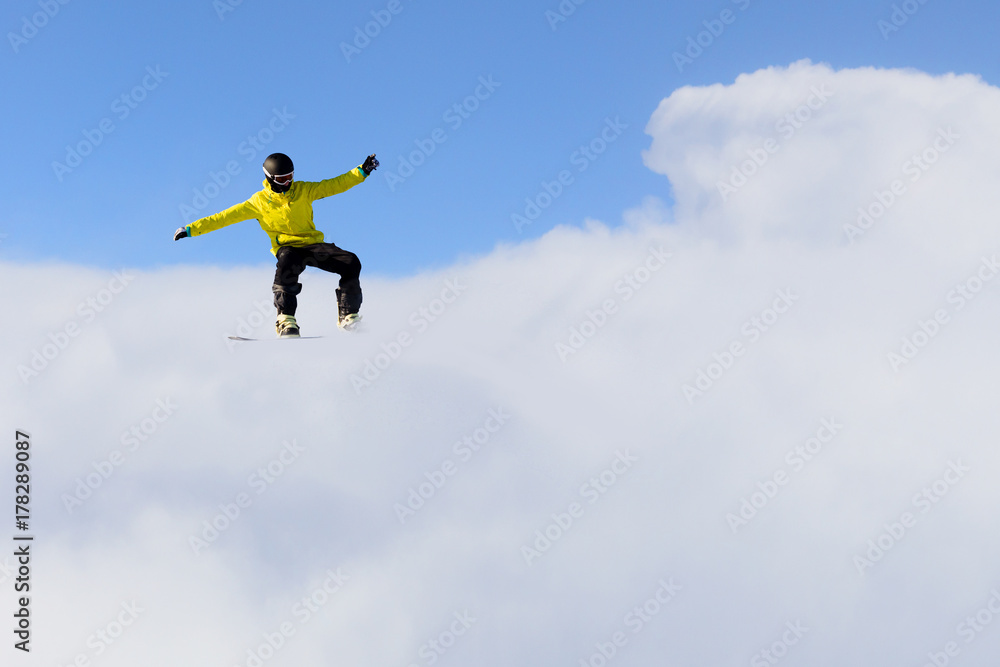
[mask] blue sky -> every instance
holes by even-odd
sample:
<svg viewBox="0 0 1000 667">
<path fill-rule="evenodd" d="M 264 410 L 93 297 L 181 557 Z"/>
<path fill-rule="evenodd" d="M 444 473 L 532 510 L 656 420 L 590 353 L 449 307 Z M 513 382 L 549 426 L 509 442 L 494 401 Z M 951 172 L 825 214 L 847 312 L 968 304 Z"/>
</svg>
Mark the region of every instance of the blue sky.
<svg viewBox="0 0 1000 667">
<path fill-rule="evenodd" d="M 6 36 L 3 50 L 5 179 L 11 194 L 0 222 L 0 260 L 60 260 L 103 268 L 201 264 L 226 266 L 271 263 L 267 239 L 252 220 L 194 240 L 172 243 L 172 231 L 183 223 L 182 204 L 208 214 L 242 201 L 260 187 L 262 158 L 274 150 L 292 155 L 299 180 L 317 180 L 341 174 L 375 151 L 383 165 L 365 185 L 315 205 L 315 221 L 330 240 L 359 254 L 368 272 L 398 277 L 490 251 L 496 244 L 535 237 L 560 224 L 580 225 L 587 216 L 617 225 L 623 212 L 651 194 L 670 202 L 670 182 L 644 167 L 641 152 L 651 144 L 643 129 L 659 102 L 680 86 L 732 82 L 738 74 L 806 58 L 835 67 L 910 67 L 933 73 L 975 73 L 994 85 L 998 79 L 994 29 L 1000 9 L 986 2 L 964 3 L 961 11 L 939 0 L 923 3 L 901 28 L 884 38 L 877 22 L 892 19 L 892 2 L 767 3 L 756 0 L 679 3 L 586 1 L 560 23 L 549 22 L 559 2 L 392 4 L 382 0 L 339 6 L 310 2 L 260 3 L 247 0 L 223 13 L 209 0 L 123 6 L 112 2 L 52 2 L 59 10 L 36 31 L 24 30 L 23 20 L 43 10 L 37 1 L 6 2 L 0 22 Z M 566 169 L 573 181 L 533 223 L 518 231 L 510 219 Z M 437 129 L 445 139 L 404 182 L 390 183 L 389 174 Z M 721 16 L 731 22 L 680 72 L 673 56 Z M 445 112 L 476 92 L 481 76 L 499 83 L 459 125 Z M 341 48 L 373 19 L 372 11 L 392 20 L 349 60 Z M 609 119 L 624 128 L 595 160 L 582 159 L 576 149 L 599 137 Z M 66 163 L 66 147 L 87 141 L 85 133 L 102 139 L 76 168 L 57 174 L 53 162 Z M 245 142 L 272 124 L 281 129 L 258 151 Z M 212 178 L 232 162 L 235 174 L 215 180 L 227 184 L 215 192 Z M 130 107 L 117 100 L 147 82 Z M 198 203 L 195 192 L 206 188 L 214 197 Z"/>
</svg>

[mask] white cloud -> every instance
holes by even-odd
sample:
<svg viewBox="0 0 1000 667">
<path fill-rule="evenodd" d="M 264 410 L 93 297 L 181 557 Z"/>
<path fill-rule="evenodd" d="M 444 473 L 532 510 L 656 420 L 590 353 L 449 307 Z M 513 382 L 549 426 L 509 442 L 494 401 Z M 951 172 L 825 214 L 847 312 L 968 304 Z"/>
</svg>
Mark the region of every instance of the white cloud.
<svg viewBox="0 0 1000 667">
<path fill-rule="evenodd" d="M 229 271 L 192 267 L 139 272 L 89 320 L 78 304 L 101 298 L 113 275 L 71 266 L 0 265 L 6 284 L 32 283 L 32 292 L 7 290 L 1 307 L 20 316 L 1 333 L 9 370 L 0 388 L 9 430 L 25 427 L 34 436 L 35 646 L 31 664 L 69 664 L 81 652 L 102 665 L 239 664 L 287 620 L 296 630 L 267 665 L 430 664 L 431 639 L 449 643 L 456 612 L 476 619 L 435 664 L 577 664 L 625 633 L 613 663 L 745 664 L 797 621 L 809 629 L 788 656 L 800 665 L 916 663 L 954 638 L 969 664 L 984 664 L 1000 637 L 990 626 L 968 645 L 955 633 L 958 622 L 984 605 L 997 584 L 997 449 L 992 444 L 998 280 L 961 306 L 948 293 L 1000 249 L 994 225 L 998 92 L 973 77 L 933 77 L 909 71 L 848 70 L 800 63 L 741 76 L 733 85 L 680 89 L 663 102 L 650 120 L 647 165 L 670 179 L 678 207 L 670 213 L 654 198 L 628 214 L 619 230 L 589 221 L 436 273 L 401 280 L 365 279 L 366 332 L 354 337 L 335 332 L 332 276 L 309 274 L 299 310 L 304 332 L 327 338 L 227 346 L 224 337 L 245 322 L 269 337 L 269 267 Z M 864 235 L 849 243 L 843 229 L 940 129 L 951 128 L 961 137 Z M 835 93 L 741 188 L 723 201 L 716 184 L 817 86 Z M 918 519 L 886 556 L 861 576 L 852 560 L 907 510 Z M 86 639 L 134 599 L 145 611 L 99 659 Z M 893 371 L 887 357 L 941 309 L 949 318 L 912 360 Z M 244 493 L 251 503 L 197 556 L 188 541 Z M 959 461 L 970 468 L 925 515 L 912 498 Z M 62 499 L 115 451 L 121 462 L 71 514 Z M 304 624 L 299 602 L 339 568 L 350 577 Z M 824 419 L 844 425 L 812 461 L 785 456 L 818 432 Z M 775 494 L 735 535 L 725 517 L 762 488 Z M 663 579 L 683 587 L 667 605 L 640 625 L 629 611 L 654 599 Z M 491 410 L 510 415 L 478 450 L 454 444 L 486 427 Z M 262 487 L 262 474 L 291 439 L 303 450 Z M 393 506 L 434 482 L 423 505 L 402 525 Z M 682 386 L 730 365 L 703 395 L 686 398 Z M 37 351 L 55 357 L 27 383 L 17 375 Z M 547 531 L 559 537 L 529 565 L 522 550 Z M 147 438 L 129 452 L 122 436 L 135 428 Z M 380 370 L 369 386 L 357 387 L 369 361 Z M 783 470 L 788 482 L 773 488 L 766 481 Z"/>
<path fill-rule="evenodd" d="M 787 68 L 771 68 L 738 77 L 734 84 L 679 89 L 661 103 L 646 129 L 654 137 L 645 164 L 670 178 L 676 190 L 679 220 L 698 226 L 698 233 L 721 238 L 756 239 L 782 237 L 833 243 L 846 240 L 842 227 L 856 219 L 856 208 L 872 203 L 875 191 L 888 190 L 893 180 L 900 179 L 907 189 L 876 227 L 893 227 L 892 220 L 907 221 L 902 240 L 939 251 L 971 235 L 992 234 L 994 226 L 985 218 L 982 204 L 995 204 L 998 167 L 986 147 L 1000 140 L 994 117 L 1000 92 L 971 75 L 934 77 L 917 71 L 862 69 L 836 71 L 803 60 Z M 777 151 L 724 202 L 718 184 L 729 182 L 734 172 L 772 139 Z M 954 144 L 925 170 L 911 161 L 937 142 L 940 130 L 951 131 Z"/>
</svg>

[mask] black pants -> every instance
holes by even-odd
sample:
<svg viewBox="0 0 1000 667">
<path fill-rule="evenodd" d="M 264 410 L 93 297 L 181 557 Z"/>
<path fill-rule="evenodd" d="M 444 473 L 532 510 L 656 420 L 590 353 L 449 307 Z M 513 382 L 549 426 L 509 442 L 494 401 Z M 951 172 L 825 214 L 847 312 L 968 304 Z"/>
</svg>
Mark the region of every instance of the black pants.
<svg viewBox="0 0 1000 667">
<path fill-rule="evenodd" d="M 294 316 L 297 308 L 297 296 L 303 287 L 298 281 L 300 274 L 309 266 L 340 275 L 340 287 L 337 291 L 339 308 L 342 312 L 357 313 L 361 306 L 362 298 L 359 276 L 361 269 L 361 262 L 354 253 L 344 250 L 331 243 L 321 243 L 302 246 L 281 246 L 276 253 L 277 263 L 273 287 L 274 303 L 279 315 L 284 314 Z"/>
</svg>

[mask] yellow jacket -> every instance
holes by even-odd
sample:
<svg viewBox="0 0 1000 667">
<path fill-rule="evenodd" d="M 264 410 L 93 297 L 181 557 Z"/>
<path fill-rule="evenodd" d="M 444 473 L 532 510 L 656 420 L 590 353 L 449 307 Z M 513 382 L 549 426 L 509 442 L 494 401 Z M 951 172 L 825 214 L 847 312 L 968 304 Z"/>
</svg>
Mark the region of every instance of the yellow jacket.
<svg viewBox="0 0 1000 667">
<path fill-rule="evenodd" d="M 301 246 L 324 242 L 324 235 L 314 227 L 312 204 L 315 200 L 341 193 L 364 181 L 367 177 L 360 166 L 338 177 L 317 182 L 293 181 L 289 190 L 283 194 L 274 192 L 267 181 L 263 182 L 264 187 L 245 201 L 218 213 L 194 221 L 186 227 L 189 236 L 198 236 L 243 221 L 255 218 L 271 240 L 271 250 L 275 255 L 279 246 Z"/>
</svg>

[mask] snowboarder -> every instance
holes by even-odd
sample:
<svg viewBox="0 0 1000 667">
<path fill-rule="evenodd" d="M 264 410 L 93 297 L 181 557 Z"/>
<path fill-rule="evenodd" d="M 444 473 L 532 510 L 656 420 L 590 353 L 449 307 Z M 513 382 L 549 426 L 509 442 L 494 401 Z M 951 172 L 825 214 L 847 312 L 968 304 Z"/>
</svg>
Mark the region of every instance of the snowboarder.
<svg viewBox="0 0 1000 667">
<path fill-rule="evenodd" d="M 312 204 L 314 200 L 341 193 L 364 181 L 380 165 L 374 154 L 369 155 L 363 164 L 337 177 L 317 182 L 293 181 L 293 161 L 285 154 L 275 153 L 268 156 L 262 165 L 265 175 L 262 189 L 244 202 L 181 227 L 175 232 L 174 240 L 201 235 L 238 222 L 255 218 L 271 240 L 271 250 L 278 260 L 272 288 L 277 315 L 276 330 L 279 337 L 300 337 L 299 328 L 295 318 L 297 298 L 302 286 L 297 280 L 308 265 L 340 275 L 339 287 L 336 291 L 338 304 L 338 327 L 351 330 L 360 319 L 359 310 L 362 303 L 362 293 L 359 280 L 361 264 L 356 255 L 324 241 L 324 235 L 314 227 Z"/>
</svg>

